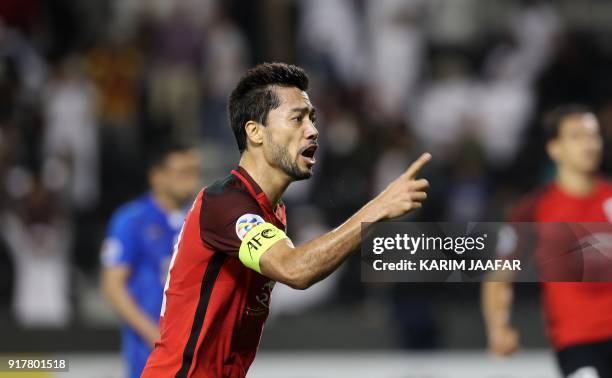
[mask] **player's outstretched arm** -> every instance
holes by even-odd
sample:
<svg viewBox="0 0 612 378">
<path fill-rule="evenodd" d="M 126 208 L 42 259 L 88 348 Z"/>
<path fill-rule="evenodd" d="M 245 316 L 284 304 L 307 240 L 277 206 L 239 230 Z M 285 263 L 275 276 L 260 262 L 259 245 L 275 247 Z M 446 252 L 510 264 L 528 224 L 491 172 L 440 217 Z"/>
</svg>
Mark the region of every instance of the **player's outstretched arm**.
<svg viewBox="0 0 612 378">
<path fill-rule="evenodd" d="M 416 178 L 417 173 L 432 157 L 427 152 L 414 162 L 402 175 L 397 178 L 382 192 L 340 226 L 316 239 L 295 248 L 289 239 L 283 239 L 277 242 L 259 257 L 259 265 L 262 274 L 276 281 L 281 282 L 298 289 L 305 289 L 329 275 L 358 247 L 361 241 L 361 223 L 371 223 L 400 216 L 410 211 L 422 207 L 421 202 L 427 198 L 426 190 L 429 185 L 428 180 Z"/>
<path fill-rule="evenodd" d="M 481 287 L 481 305 L 486 328 L 487 337 L 489 350 L 494 354 L 501 357 L 509 356 L 517 350 L 519 345 L 519 336 L 516 330 L 510 326 L 510 321 L 513 298 L 513 287 L 511 282 L 484 282 Z"/>
</svg>

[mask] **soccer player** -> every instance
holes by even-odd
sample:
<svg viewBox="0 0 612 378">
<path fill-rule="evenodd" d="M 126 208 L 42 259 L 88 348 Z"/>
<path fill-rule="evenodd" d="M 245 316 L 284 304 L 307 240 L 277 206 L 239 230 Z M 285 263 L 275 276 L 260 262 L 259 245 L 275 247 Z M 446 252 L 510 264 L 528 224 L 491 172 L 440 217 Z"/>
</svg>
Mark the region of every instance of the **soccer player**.
<svg viewBox="0 0 612 378">
<path fill-rule="evenodd" d="M 318 134 L 315 124 L 315 111 L 307 94 L 308 80 L 306 73 L 299 67 L 280 63 L 265 63 L 246 72 L 230 95 L 228 108 L 230 121 L 241 155 L 239 166 L 226 177 L 201 191 L 186 219 L 171 263 L 160 321 L 161 337 L 147 363 L 142 377 L 244 377 L 255 356 L 264 323 L 268 315 L 272 288 L 277 281 L 298 289 L 305 289 L 332 273 L 360 244 L 362 223 L 397 217 L 419 207 L 426 196 L 427 180 L 414 177 L 420 169 L 431 157 L 425 153 L 380 194 L 339 227 L 303 245 L 294 246 L 285 233 L 286 226 L 285 209 L 280 197 L 291 182 L 312 177 Z"/>
<path fill-rule="evenodd" d="M 125 359 L 130 377 L 140 377 L 142 370 L 151 351 L 155 340 L 159 337 L 158 323 L 163 294 L 163 289 L 173 249 L 189 203 L 193 200 L 199 185 L 199 165 L 196 151 L 187 146 L 169 143 L 155 150 L 149 162 L 148 174 L 150 192 L 120 207 L 113 215 L 101 255 L 102 269 L 102 289 L 105 296 L 124 323 L 122 329 L 122 352 Z"/>
<path fill-rule="evenodd" d="M 612 184 L 599 178 L 597 172 L 601 160 L 603 143 L 597 119 L 587 108 L 579 106 L 566 106 L 553 111 L 545 124 L 547 136 L 547 152 L 557 168 L 555 181 L 526 197 L 512 213 L 510 221 L 537 222 L 610 222 L 612 215 L 610 211 L 612 196 Z M 565 377 L 584 377 L 595 378 L 612 377 L 612 283 L 544 282 L 541 286 L 547 333 L 555 350 L 558 363 Z M 495 355 L 506 356 L 517 350 L 519 341 L 518 333 L 510 324 L 513 291 L 511 283 L 489 282 L 482 286 L 482 304 L 490 349 Z M 555 254 L 545 245 L 539 245 L 537 253 Z"/>
</svg>

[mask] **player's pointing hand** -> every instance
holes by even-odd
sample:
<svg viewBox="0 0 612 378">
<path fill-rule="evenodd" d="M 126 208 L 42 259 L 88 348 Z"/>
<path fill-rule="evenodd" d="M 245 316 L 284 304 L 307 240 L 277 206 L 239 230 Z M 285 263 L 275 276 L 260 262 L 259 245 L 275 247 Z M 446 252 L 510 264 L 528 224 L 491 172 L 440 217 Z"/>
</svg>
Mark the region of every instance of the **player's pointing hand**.
<svg viewBox="0 0 612 378">
<path fill-rule="evenodd" d="M 414 178 L 421 168 L 431 160 L 432 156 L 430 153 L 423 153 L 417 160 L 412 163 L 406 171 L 405 174 L 408 178 Z"/>
<path fill-rule="evenodd" d="M 382 212 L 383 218 L 393 218 L 401 216 L 412 210 L 422 207 L 422 202 L 428 197 L 425 191 L 429 186 L 429 182 L 425 179 L 417 179 L 416 176 L 422 167 L 431 160 L 432 156 L 428 153 L 424 153 L 414 162 L 410 166 L 403 174 L 390 183 L 388 187 L 382 192 L 372 201 L 371 205 L 375 206 L 378 210 Z"/>
</svg>

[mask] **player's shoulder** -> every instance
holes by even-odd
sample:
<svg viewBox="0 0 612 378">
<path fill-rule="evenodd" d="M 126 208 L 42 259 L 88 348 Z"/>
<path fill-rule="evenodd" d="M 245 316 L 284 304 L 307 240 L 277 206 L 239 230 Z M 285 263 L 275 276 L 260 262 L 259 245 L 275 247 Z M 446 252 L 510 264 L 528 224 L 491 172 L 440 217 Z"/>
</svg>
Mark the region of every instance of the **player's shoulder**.
<svg viewBox="0 0 612 378">
<path fill-rule="evenodd" d="M 247 226 L 253 223 L 264 223 L 263 212 L 256 199 L 253 197 L 240 179 L 232 174 L 230 175 L 205 188 L 200 209 L 200 226 L 203 236 L 206 232 L 211 231 L 218 233 L 223 233 L 229 229 L 234 230 L 238 230 L 239 226 L 243 223 Z"/>
<path fill-rule="evenodd" d="M 601 189 L 601 190 L 605 192 L 605 194 L 612 194 L 612 180 L 608 178 L 604 177 L 600 177 L 598 180 L 598 183 Z"/>
<path fill-rule="evenodd" d="M 232 174 L 229 175 L 213 183 L 205 188 L 203 198 L 203 206 L 208 207 L 215 205 L 230 206 L 234 208 L 246 205 L 257 205 L 257 201 L 249 192 L 245 185 L 239 178 Z"/>
<path fill-rule="evenodd" d="M 123 223 L 136 222 L 146 218 L 151 210 L 150 194 L 145 194 L 127 202 L 116 209 L 112 216 L 112 223 Z"/>
<path fill-rule="evenodd" d="M 251 194 L 244 184 L 241 179 L 232 174 L 205 188 L 199 213 L 200 239 L 213 250 L 235 253 L 238 249 L 241 238 L 253 227 L 264 222 L 264 214 L 256 199 Z"/>
<path fill-rule="evenodd" d="M 507 218 L 511 221 L 521 221 L 525 222 L 530 221 L 535 221 L 537 216 L 537 209 L 543 204 L 554 188 L 553 184 L 548 183 L 532 190 L 521 196 L 515 204 L 510 210 Z"/>
</svg>

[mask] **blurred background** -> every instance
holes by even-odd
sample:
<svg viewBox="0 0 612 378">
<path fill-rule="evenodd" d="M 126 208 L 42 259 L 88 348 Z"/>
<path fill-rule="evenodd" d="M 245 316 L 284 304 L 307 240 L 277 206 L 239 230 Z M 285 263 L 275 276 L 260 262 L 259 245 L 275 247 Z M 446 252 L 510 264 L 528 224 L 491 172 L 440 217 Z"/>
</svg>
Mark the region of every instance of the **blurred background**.
<svg viewBox="0 0 612 378">
<path fill-rule="evenodd" d="M 116 207 L 146 190 L 145 156 L 152 145 L 172 138 L 196 143 L 201 154 L 203 186 L 211 183 L 236 165 L 238 151 L 226 118 L 226 98 L 243 71 L 261 61 L 283 61 L 302 65 L 311 76 L 310 96 L 318 110 L 321 148 L 313 179 L 292 185 L 286 195 L 290 237 L 299 244 L 339 224 L 380 190 L 424 150 L 435 156 L 425 173 L 431 184 L 430 198 L 415 219 L 432 221 L 499 220 L 522 195 L 551 177 L 552 167 L 545 157 L 541 119 L 543 113 L 556 105 L 579 102 L 592 106 L 599 115 L 606 143 L 612 142 L 612 2 L 604 0 L 529 1 L 525 0 L 225 0 L 0 0 L 0 353 L 28 352 L 85 353 L 83 361 L 99 361 L 101 376 L 120 376 L 118 321 L 99 292 L 99 251 L 110 215 Z M 262 340 L 263 362 L 256 362 L 252 376 L 275 376 L 257 368 L 278 365 L 277 355 L 307 356 L 314 350 L 360 356 L 343 362 L 345 366 L 364 359 L 365 353 L 392 353 L 407 366 L 412 365 L 401 356 L 430 356 L 433 372 L 447 353 L 467 353 L 478 363 L 486 364 L 485 335 L 479 309 L 479 286 L 466 284 L 365 285 L 361 283 L 357 255 L 329 278 L 303 293 L 276 285 L 271 314 Z M 515 319 L 527 351 L 547 347 L 540 317 L 537 285 L 517 285 Z M 549 355 L 527 353 L 527 370 L 542 378 L 555 371 Z M 606 149 L 603 174 L 612 172 L 612 150 Z"/>
</svg>

